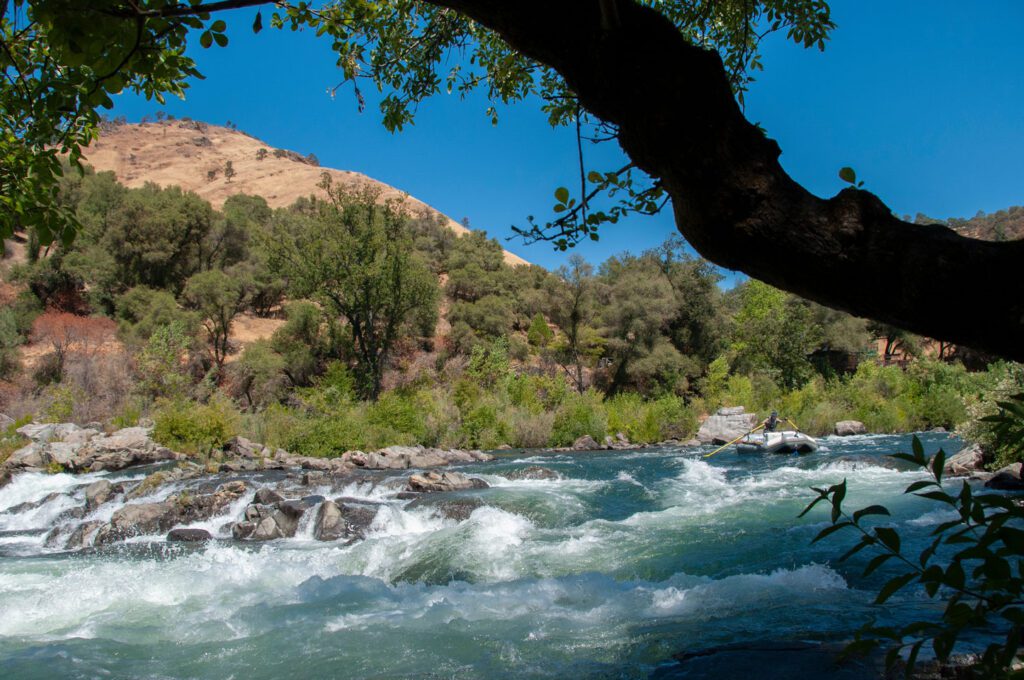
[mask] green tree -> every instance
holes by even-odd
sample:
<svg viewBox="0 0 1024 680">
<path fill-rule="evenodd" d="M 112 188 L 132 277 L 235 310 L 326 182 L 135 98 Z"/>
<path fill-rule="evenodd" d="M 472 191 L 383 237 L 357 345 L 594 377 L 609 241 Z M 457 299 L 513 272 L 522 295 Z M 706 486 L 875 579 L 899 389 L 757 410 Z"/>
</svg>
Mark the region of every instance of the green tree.
<svg viewBox="0 0 1024 680">
<path fill-rule="evenodd" d="M 198 313 L 207 336 L 213 362 L 218 370 L 222 368 L 229 350 L 229 341 L 233 320 L 243 307 L 245 290 L 241 282 L 235 277 L 220 270 L 211 270 L 195 274 L 187 280 L 183 294 L 183 298 L 188 306 Z"/>
<path fill-rule="evenodd" d="M 556 345 L 554 354 L 556 359 L 570 377 L 580 395 L 585 391 L 584 366 L 589 359 L 594 359 L 600 352 L 600 345 L 596 331 L 593 327 L 596 314 L 595 282 L 593 278 L 593 269 L 579 254 L 569 257 L 568 265 L 561 267 L 558 272 L 559 280 L 552 281 L 549 288 L 549 314 L 562 331 L 564 340 Z"/>
<path fill-rule="evenodd" d="M 539 348 L 547 347 L 554 335 L 542 314 L 539 313 L 533 317 L 527 336 L 529 344 Z"/>
<path fill-rule="evenodd" d="M 397 341 L 409 334 L 411 325 L 424 326 L 423 314 L 436 314 L 438 290 L 436 278 L 422 258 L 413 251 L 408 219 L 397 202 L 378 203 L 378 194 L 368 191 L 354 193 L 329 188 L 330 201 L 315 203 L 315 215 L 309 216 L 293 211 L 281 211 L 275 215 L 267 247 L 273 256 L 273 264 L 287 276 L 293 294 L 318 300 L 345 321 L 356 363 L 356 374 L 360 396 L 375 400 L 380 393 L 382 376 Z"/>
</svg>

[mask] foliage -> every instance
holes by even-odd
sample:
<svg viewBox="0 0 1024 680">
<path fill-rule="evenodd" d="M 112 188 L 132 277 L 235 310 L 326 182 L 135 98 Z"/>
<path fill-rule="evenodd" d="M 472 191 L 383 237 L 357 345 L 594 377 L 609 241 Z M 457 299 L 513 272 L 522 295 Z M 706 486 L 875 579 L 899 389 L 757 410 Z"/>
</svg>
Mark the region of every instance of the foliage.
<svg viewBox="0 0 1024 680">
<path fill-rule="evenodd" d="M 139 392 L 149 399 L 164 398 L 176 399 L 185 397 L 191 382 L 185 361 L 191 342 L 190 336 L 180 321 L 173 321 L 168 324 L 155 329 L 136 356 L 138 388 Z"/>
<path fill-rule="evenodd" d="M 155 441 L 173 450 L 185 453 L 208 455 L 222 448 L 238 431 L 240 421 L 237 413 L 229 402 L 221 397 L 216 397 L 205 404 L 201 404 L 180 399 L 167 399 L 159 401 L 153 414 L 154 426 L 152 436 Z"/>
<path fill-rule="evenodd" d="M 912 454 L 896 454 L 892 457 L 912 463 L 931 476 L 907 486 L 906 493 L 930 500 L 953 511 L 954 518 L 935 527 L 931 543 L 918 556 L 907 553 L 897 530 L 887 525 L 868 526 L 867 517 L 890 515 L 886 507 L 874 505 L 849 514 L 842 505 L 846 497 L 846 482 L 813 490 L 819 495 L 806 507 L 801 517 L 822 501 L 831 507 L 831 524 L 816 536 L 815 542 L 847 527 L 861 533 L 857 543 L 841 557 L 842 561 L 868 547 L 877 553 L 863 570 L 866 577 L 887 563 L 898 566 L 899 573 L 888 580 L 879 592 L 874 602 L 881 605 L 910 584 L 919 584 L 927 596 L 943 602 L 941 617 L 916 621 L 901 627 L 864 626 L 846 651 L 867 652 L 885 642 L 891 645 L 885 661 L 892 668 L 902 651 L 907 650 L 906 676 L 910 678 L 921 648 L 928 642 L 940 662 L 946 662 L 959 640 L 969 632 L 978 632 L 990 641 L 973 671 L 980 677 L 990 678 L 1007 676 L 1021 642 L 1024 619 L 1021 603 L 1024 596 L 1024 531 L 1020 528 L 1024 512 L 1014 499 L 998 493 L 975 493 L 965 479 L 957 494 L 943 486 L 943 469 L 947 455 L 941 449 L 929 460 L 920 441 L 914 437 Z M 1015 435 L 1014 446 L 1024 444 L 1020 422 L 1024 409 L 1024 401 L 1015 400 L 1018 408 L 1015 419 L 1001 419 Z"/>
<path fill-rule="evenodd" d="M 198 313 L 205 330 L 215 365 L 221 369 L 230 350 L 229 341 L 232 324 L 234 319 L 243 307 L 245 292 L 243 285 L 238 279 L 221 270 L 214 269 L 198 273 L 189 278 L 183 292 L 183 297 L 189 306 Z"/>
<path fill-rule="evenodd" d="M 317 299 L 334 313 L 344 318 L 354 356 L 360 395 L 375 400 L 380 393 L 382 376 L 398 338 L 414 323 L 421 331 L 425 326 L 434 327 L 429 317 L 436 318 L 437 282 L 429 268 L 412 250 L 408 220 L 396 202 L 376 203 L 378 196 L 372 192 L 349 193 L 327 187 L 332 201 L 316 203 L 313 216 L 295 212 L 275 215 L 271 236 L 266 245 L 275 267 L 286 273 L 294 294 Z"/>
<path fill-rule="evenodd" d="M 594 390 L 588 390 L 581 394 L 570 394 L 556 411 L 553 425 L 552 442 L 554 446 L 568 446 L 581 436 L 589 435 L 600 443 L 607 432 L 607 417 L 602 402 L 602 396 Z"/>
</svg>

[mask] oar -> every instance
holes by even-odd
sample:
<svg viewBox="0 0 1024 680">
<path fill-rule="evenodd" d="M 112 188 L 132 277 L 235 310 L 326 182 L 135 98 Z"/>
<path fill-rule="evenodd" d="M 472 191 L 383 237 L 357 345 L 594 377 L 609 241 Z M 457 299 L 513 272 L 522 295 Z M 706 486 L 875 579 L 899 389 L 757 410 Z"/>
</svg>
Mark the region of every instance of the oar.
<svg viewBox="0 0 1024 680">
<path fill-rule="evenodd" d="M 794 427 L 797 432 L 801 431 L 798 425 L 790 419 L 787 416 L 786 421 L 789 423 Z"/>
<path fill-rule="evenodd" d="M 764 427 L 764 424 L 763 424 L 741 435 L 735 439 L 723 445 L 717 449 L 704 456 L 705 457 L 709 457 L 719 452 L 725 448 L 735 443 L 744 437 Z"/>
</svg>

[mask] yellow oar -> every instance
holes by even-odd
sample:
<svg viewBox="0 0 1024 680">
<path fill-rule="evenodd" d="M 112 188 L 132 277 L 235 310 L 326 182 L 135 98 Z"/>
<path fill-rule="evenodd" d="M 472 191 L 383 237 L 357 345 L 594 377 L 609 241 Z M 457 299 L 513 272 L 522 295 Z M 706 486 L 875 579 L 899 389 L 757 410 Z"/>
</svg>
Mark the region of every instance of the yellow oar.
<svg viewBox="0 0 1024 680">
<path fill-rule="evenodd" d="M 735 439 L 727 443 L 715 450 L 704 456 L 705 457 L 709 457 L 719 452 L 725 448 L 735 443 L 744 437 L 764 427 L 764 424 L 763 424 L 741 435 Z"/>
<path fill-rule="evenodd" d="M 792 425 L 797 432 L 801 431 L 798 425 L 790 419 L 786 417 L 786 421 Z"/>
</svg>

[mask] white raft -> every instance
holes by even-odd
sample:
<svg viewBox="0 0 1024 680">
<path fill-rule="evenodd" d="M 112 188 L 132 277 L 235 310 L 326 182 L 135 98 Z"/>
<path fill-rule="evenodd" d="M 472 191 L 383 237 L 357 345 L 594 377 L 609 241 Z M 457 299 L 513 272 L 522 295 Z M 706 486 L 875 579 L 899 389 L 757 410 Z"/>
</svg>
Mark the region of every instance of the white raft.
<svg viewBox="0 0 1024 680">
<path fill-rule="evenodd" d="M 736 444 L 738 453 L 776 453 L 780 454 L 801 453 L 808 453 L 816 451 L 818 447 L 817 441 L 808 435 L 798 431 L 789 430 L 763 433 L 759 432 L 748 434 Z"/>
</svg>

